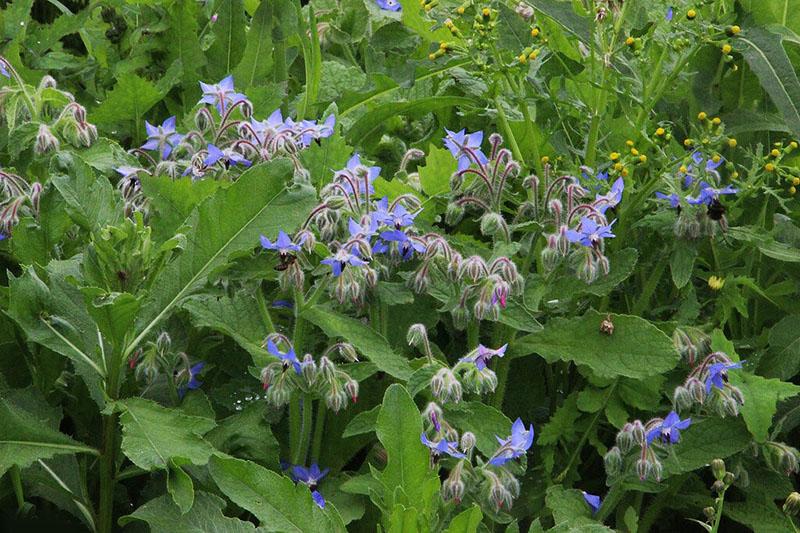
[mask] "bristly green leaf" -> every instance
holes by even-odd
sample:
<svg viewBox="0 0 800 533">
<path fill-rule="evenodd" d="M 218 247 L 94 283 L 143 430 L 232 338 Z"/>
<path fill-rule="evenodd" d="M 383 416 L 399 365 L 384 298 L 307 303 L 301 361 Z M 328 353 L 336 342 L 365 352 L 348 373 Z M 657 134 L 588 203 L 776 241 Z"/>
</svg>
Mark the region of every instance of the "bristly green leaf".
<svg viewBox="0 0 800 533">
<path fill-rule="evenodd" d="M 275 2 L 261 2 L 253 16 L 251 24 L 246 37 L 246 46 L 241 60 L 234 72 L 237 85 L 241 90 L 245 90 L 266 78 L 272 67 L 272 27 L 275 22 L 273 12 L 275 8 Z"/>
<path fill-rule="evenodd" d="M 144 470 L 168 469 L 171 459 L 181 464 L 187 462 L 202 466 L 216 450 L 201 436 L 215 427 L 215 421 L 206 418 L 185 415 L 179 411 L 163 407 L 156 403 L 142 398 L 130 398 L 115 403 L 113 408 L 121 413 L 120 420 L 122 427 L 122 442 L 121 449 L 132 462 Z"/>
<path fill-rule="evenodd" d="M 119 522 L 121 526 L 125 526 L 137 520 L 147 523 L 153 533 L 252 533 L 265 530 L 255 527 L 252 523 L 234 518 L 228 517 L 223 514 L 226 506 L 225 500 L 215 495 L 205 492 L 198 492 L 190 511 L 185 513 L 175 504 L 169 495 L 164 495 L 149 501 L 137 509 L 131 514 L 120 518 Z"/>
<path fill-rule="evenodd" d="M 345 530 L 337 511 L 331 505 L 327 505 L 325 510 L 319 508 L 312 498 L 308 487 L 302 484 L 294 484 L 290 479 L 251 462 L 230 458 L 213 457 L 210 463 L 210 473 L 220 490 L 236 504 L 252 513 L 260 521 L 263 528 L 268 531 L 296 532 L 301 533 L 312 532 L 340 532 Z"/>
<path fill-rule="evenodd" d="M 420 441 L 420 436 L 423 430 L 422 422 L 419 411 L 405 388 L 398 384 L 392 384 L 384 395 L 381 410 L 378 416 L 376 432 L 379 440 L 386 450 L 387 456 L 387 465 L 381 473 L 380 478 L 384 486 L 384 505 L 392 509 L 396 503 L 404 503 L 421 509 L 425 507 L 423 488 L 435 473 L 429 469 L 429 451 Z M 397 502 L 395 498 L 398 489 L 405 493 L 406 501 Z"/>
<path fill-rule="evenodd" d="M 800 135 L 800 83 L 796 72 L 783 47 L 781 37 L 762 28 L 756 27 L 751 27 L 742 32 L 735 41 L 742 44 L 742 54 L 753 72 L 757 75 L 763 88 L 765 89 L 795 135 Z"/>
<path fill-rule="evenodd" d="M 167 489 L 174 501 L 180 509 L 182 514 L 187 513 L 193 506 L 195 497 L 193 484 L 190 476 L 178 465 L 171 459 L 169 462 L 169 467 L 167 475 Z"/>
<path fill-rule="evenodd" d="M 577 364 L 589 366 L 598 376 L 605 377 L 625 376 L 632 378 L 642 378 L 663 373 L 675 367 L 680 357 L 669 337 L 647 321 L 637 316 L 611 314 L 607 316 L 590 309 L 584 316 L 564 319 L 558 318 L 546 324 L 543 330 L 521 337 L 511 348 L 512 354 L 519 356 L 536 353 L 550 362 L 557 360 L 572 361 Z M 614 326 L 612 334 L 601 332 L 601 323 L 609 317 Z"/>
<path fill-rule="evenodd" d="M 11 466 L 27 467 L 40 459 L 46 459 L 61 454 L 87 453 L 99 455 L 97 450 L 77 441 L 54 429 L 44 420 L 32 413 L 13 403 L 8 398 L 0 398 L 0 475 L 4 474 Z"/>
<path fill-rule="evenodd" d="M 303 309 L 302 317 L 318 326 L 330 337 L 341 337 L 350 343 L 362 354 L 382 371 L 394 377 L 401 379 L 407 379 L 412 375 L 412 370 L 407 360 L 393 350 L 384 337 L 359 321 L 339 314 L 329 309 L 318 306 Z"/>
<path fill-rule="evenodd" d="M 208 62 L 208 73 L 214 84 L 235 70 L 233 69 L 241 62 L 246 46 L 246 37 L 245 33 L 246 21 L 244 8 L 242 0 L 226 0 L 217 4 L 219 8 L 216 14 L 217 18 L 213 26 L 214 41 L 207 54 Z"/>
<path fill-rule="evenodd" d="M 476 533 L 480 525 L 483 518 L 483 514 L 480 509 L 475 503 L 471 507 L 461 512 L 453 518 L 444 533 Z"/>
<path fill-rule="evenodd" d="M 186 251 L 161 271 L 153 284 L 153 289 L 143 303 L 137 324 L 138 335 L 125 354 L 129 355 L 160 321 L 166 317 L 181 301 L 206 283 L 209 274 L 224 265 L 231 254 L 256 248 L 260 233 L 274 238 L 280 229 L 291 233 L 306 218 L 315 201 L 313 189 L 299 186 L 287 190 L 286 185 L 292 174 L 292 165 L 288 160 L 280 159 L 253 167 L 243 174 L 236 183 L 210 197 L 194 210 L 184 225 L 188 227 Z"/>
<path fill-rule="evenodd" d="M 163 95 L 153 83 L 134 74 L 129 73 L 120 77 L 114 88 L 110 91 L 105 99 L 90 116 L 90 120 L 99 125 L 127 124 L 126 132 L 134 132 L 143 127 L 144 114 L 162 99 Z"/>
</svg>

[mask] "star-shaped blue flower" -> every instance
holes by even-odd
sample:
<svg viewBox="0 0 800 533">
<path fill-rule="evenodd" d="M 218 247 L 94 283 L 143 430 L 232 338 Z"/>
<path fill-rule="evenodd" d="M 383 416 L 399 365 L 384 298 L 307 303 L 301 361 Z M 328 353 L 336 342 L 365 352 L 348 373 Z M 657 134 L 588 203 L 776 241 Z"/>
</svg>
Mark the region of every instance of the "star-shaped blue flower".
<svg viewBox="0 0 800 533">
<path fill-rule="evenodd" d="M 375 0 L 377 5 L 383 10 L 395 12 L 401 11 L 402 7 L 398 0 Z"/>
<path fill-rule="evenodd" d="M 171 116 L 164 121 L 160 126 L 153 125 L 146 121 L 145 124 L 148 139 L 141 147 L 141 149 L 148 150 L 159 150 L 162 159 L 167 159 L 175 146 L 177 146 L 183 138 L 183 135 L 176 133 L 176 116 Z"/>
<path fill-rule="evenodd" d="M 671 208 L 675 208 L 679 207 L 680 203 L 680 197 L 676 193 L 672 193 L 668 195 L 664 193 L 660 192 L 655 192 L 655 196 L 660 199 L 669 201 Z"/>
<path fill-rule="evenodd" d="M 281 352 L 273 341 L 270 338 L 267 342 L 267 351 L 274 356 L 278 357 L 283 363 L 285 369 L 290 365 L 294 368 L 297 375 L 301 374 L 302 370 L 302 366 L 295 353 L 293 348 L 290 348 L 288 352 L 285 353 Z"/>
<path fill-rule="evenodd" d="M 430 441 L 424 432 L 421 435 L 420 439 L 423 444 L 430 449 L 433 454 L 438 455 L 446 454 L 456 458 L 463 458 L 467 456 L 458 450 L 458 446 L 456 441 L 448 441 L 443 438 L 437 442 Z"/>
<path fill-rule="evenodd" d="M 268 238 L 261 234 L 260 238 L 261 246 L 265 249 L 278 251 L 279 254 L 286 255 L 290 252 L 297 252 L 302 248 L 293 242 L 289 236 L 281 229 L 275 242 L 271 242 Z"/>
<path fill-rule="evenodd" d="M 246 99 L 245 95 L 235 92 L 233 76 L 229 75 L 216 84 L 208 84 L 200 82 L 203 95 L 198 103 L 212 104 L 216 107 L 220 114 L 224 114 L 228 107 Z"/>
<path fill-rule="evenodd" d="M 581 490 L 584 499 L 591 509 L 593 514 L 597 513 L 600 507 L 602 502 L 600 496 L 591 494 Z"/>
<path fill-rule="evenodd" d="M 568 229 L 566 233 L 567 239 L 571 242 L 577 242 L 586 247 L 591 247 L 599 245 L 603 239 L 616 237 L 611 230 L 615 221 L 608 225 L 599 225 L 591 217 L 583 217 L 577 230 Z"/>
<path fill-rule="evenodd" d="M 716 200 L 722 195 L 728 195 L 735 194 L 739 191 L 730 185 L 720 188 L 713 187 L 703 180 L 700 184 L 701 189 L 699 195 L 696 197 L 687 197 L 687 202 L 692 205 L 698 205 L 702 204 L 709 205 L 715 200 Z"/>
<path fill-rule="evenodd" d="M 326 264 L 331 267 L 333 276 L 336 277 L 340 276 L 344 268 L 348 265 L 355 267 L 365 266 L 367 263 L 359 258 L 357 249 L 353 248 L 351 252 L 343 247 L 334 255 L 321 261 L 322 264 Z"/>
<path fill-rule="evenodd" d="M 512 427 L 511 435 L 506 439 L 501 439 L 498 435 L 496 437 L 500 445 L 500 447 L 489 461 L 490 465 L 501 466 L 510 460 L 518 458 L 526 454 L 527 450 L 531 447 L 534 439 L 534 429 L 532 423 L 527 430 L 521 419 L 517 418 Z"/>
<path fill-rule="evenodd" d="M 742 362 L 730 363 L 719 362 L 713 364 L 708 367 L 708 374 L 705 381 L 706 394 L 710 394 L 713 386 L 721 390 L 724 389 L 724 384 L 727 379 L 727 371 L 729 370 L 742 368 Z"/>
<path fill-rule="evenodd" d="M 208 154 L 202 163 L 206 166 L 210 166 L 220 161 L 232 166 L 240 164 L 247 167 L 251 166 L 251 162 L 241 155 L 233 150 L 229 149 L 222 150 L 212 144 L 208 144 L 207 148 Z"/>
<path fill-rule="evenodd" d="M 663 443 L 676 444 L 680 439 L 680 431 L 689 428 L 692 419 L 688 418 L 681 421 L 679 416 L 675 411 L 671 411 L 664 420 L 647 433 L 646 438 L 647 443 L 651 444 L 656 438 L 660 438 Z"/>
<path fill-rule="evenodd" d="M 380 233 L 380 238 L 385 241 L 398 243 L 398 249 L 403 260 L 409 260 L 413 256 L 414 252 L 420 253 L 424 253 L 426 248 L 423 244 L 414 239 L 412 239 L 404 232 L 400 230 L 392 230 L 390 231 L 385 231 Z"/>
<path fill-rule="evenodd" d="M 486 164 L 489 160 L 482 152 L 480 147 L 482 143 L 484 134 L 481 130 L 467 135 L 465 128 L 456 133 L 446 129 L 447 136 L 443 140 L 444 144 L 450 151 L 453 156 L 458 162 L 458 170 L 462 171 L 468 168 L 476 160 L 481 164 Z"/>
<path fill-rule="evenodd" d="M 604 195 L 596 195 L 595 203 L 597 211 L 604 215 L 607 209 L 617 206 L 621 201 L 624 188 L 624 180 L 620 176 L 613 184 L 610 191 Z"/>
<path fill-rule="evenodd" d="M 189 368 L 189 378 L 186 384 L 180 386 L 178 392 L 180 397 L 182 398 L 188 390 L 194 390 L 200 388 L 203 383 L 197 377 L 202 371 L 205 365 L 205 364 L 202 360 Z"/>
<path fill-rule="evenodd" d="M 475 354 L 462 358 L 461 361 L 473 362 L 476 366 L 478 370 L 482 370 L 487 367 L 487 363 L 494 357 L 503 357 L 506 351 L 508 344 L 506 344 L 497 349 L 490 349 L 480 343 L 476 350 Z"/>
<path fill-rule="evenodd" d="M 360 174 L 357 170 L 361 167 L 366 169 L 367 175 L 367 179 L 369 186 L 369 194 L 374 194 L 374 190 L 373 183 L 380 174 L 382 168 L 375 166 L 367 167 L 361 164 L 360 155 L 356 152 L 348 161 L 344 170 L 337 173 L 337 175 L 343 173 L 346 169 L 348 175 L 355 178 L 358 182 L 357 186 L 360 194 L 365 194 L 367 190 L 367 185 Z M 350 183 L 344 179 L 343 186 L 348 194 L 353 194 L 353 189 Z"/>
</svg>

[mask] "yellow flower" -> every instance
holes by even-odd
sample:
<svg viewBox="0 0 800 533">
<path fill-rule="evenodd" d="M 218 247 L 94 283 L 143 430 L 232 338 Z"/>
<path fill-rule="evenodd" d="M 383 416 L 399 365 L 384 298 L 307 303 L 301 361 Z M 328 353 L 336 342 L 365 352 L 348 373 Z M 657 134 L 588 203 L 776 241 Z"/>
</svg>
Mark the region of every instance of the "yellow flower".
<svg viewBox="0 0 800 533">
<path fill-rule="evenodd" d="M 793 149 L 797 149 L 798 147 L 798 143 L 794 141 L 793 140 L 790 144 L 790 147 Z"/>
<path fill-rule="evenodd" d="M 800 177 L 794 177 L 792 180 L 792 184 L 796 186 L 796 185 L 800 185 Z"/>
<path fill-rule="evenodd" d="M 645 163 L 647 160 L 647 156 L 643 154 L 639 156 L 639 159 L 641 163 Z"/>
<path fill-rule="evenodd" d="M 722 47 L 722 52 L 727 55 L 728 53 L 729 55 L 732 50 L 732 46 L 731 45 L 726 43 Z"/>
<path fill-rule="evenodd" d="M 541 163 L 545 165 L 549 163 L 550 160 L 548 156 L 544 156 L 542 157 L 541 158 Z"/>
<path fill-rule="evenodd" d="M 535 60 L 538 56 L 539 52 L 539 50 L 533 50 L 529 55 L 529 59 L 531 60 Z"/>
<path fill-rule="evenodd" d="M 622 163 L 617 162 L 617 163 L 614 164 L 614 169 L 618 171 L 621 171 L 624 167 Z"/>
<path fill-rule="evenodd" d="M 771 156 L 776 158 L 780 155 L 780 151 L 777 149 L 773 149 L 770 153 Z"/>
<path fill-rule="evenodd" d="M 631 155 L 636 156 L 640 155 L 639 154 L 639 151 L 637 149 L 633 148 L 630 151 Z"/>
<path fill-rule="evenodd" d="M 768 172 L 772 172 L 775 170 L 775 166 L 771 163 L 767 163 L 764 168 Z"/>
<path fill-rule="evenodd" d="M 679 168 L 679 170 L 680 172 L 685 174 L 688 170 L 686 166 L 685 165 L 681 165 Z"/>
<path fill-rule="evenodd" d="M 655 134 L 658 136 L 663 136 L 665 133 L 665 129 L 662 127 L 660 127 L 656 129 Z"/>
<path fill-rule="evenodd" d="M 611 160 L 614 161 L 618 159 L 619 159 L 620 156 L 619 153 L 615 152 L 611 152 L 610 157 Z"/>
<path fill-rule="evenodd" d="M 635 44 L 635 40 L 633 37 L 629 36 L 625 41 L 625 44 L 629 46 L 631 46 Z"/>
<path fill-rule="evenodd" d="M 708 280 L 708 285 L 712 290 L 717 291 L 723 288 L 725 283 L 725 279 L 720 277 L 715 276 L 711 276 Z"/>
<path fill-rule="evenodd" d="M 540 32 L 539 28 L 533 28 L 531 31 L 531 37 L 535 38 L 539 36 Z"/>
<path fill-rule="evenodd" d="M 689 20 L 693 20 L 696 16 L 697 14 L 695 10 L 694 9 L 690 9 L 687 11 L 687 15 L 686 15 Z"/>
<path fill-rule="evenodd" d="M 635 143 L 633 142 L 635 141 L 628 139 L 630 140 L 626 140 L 626 145 L 629 147 L 633 147 Z"/>
<path fill-rule="evenodd" d="M 689 147 L 693 145 L 694 143 L 694 141 L 692 139 L 688 138 L 686 139 L 685 139 L 683 143 L 685 147 Z"/>
<path fill-rule="evenodd" d="M 703 121 L 707 118 L 707 113 L 702 111 L 697 115 L 698 120 Z"/>
<path fill-rule="evenodd" d="M 790 195 L 795 195 L 796 191 L 796 188 L 793 186 L 789 188 L 789 191 Z"/>
<path fill-rule="evenodd" d="M 712 119 L 712 123 L 715 125 L 719 125 L 721 124 L 721 120 L 719 117 L 715 117 Z"/>
<path fill-rule="evenodd" d="M 733 35 L 739 34 L 741 30 L 740 26 L 736 25 L 734 25 L 729 28 L 729 33 Z"/>
<path fill-rule="evenodd" d="M 489 8 L 488 7 L 484 7 L 482 10 L 482 15 L 485 17 L 489 17 L 491 12 Z"/>
<path fill-rule="evenodd" d="M 730 138 L 729 140 L 728 138 L 728 143 L 729 147 L 734 148 L 737 146 L 737 140 L 734 138 Z"/>
<path fill-rule="evenodd" d="M 456 11 L 457 11 L 458 14 L 464 14 L 465 10 L 465 7 L 463 6 L 459 6 Z"/>
</svg>

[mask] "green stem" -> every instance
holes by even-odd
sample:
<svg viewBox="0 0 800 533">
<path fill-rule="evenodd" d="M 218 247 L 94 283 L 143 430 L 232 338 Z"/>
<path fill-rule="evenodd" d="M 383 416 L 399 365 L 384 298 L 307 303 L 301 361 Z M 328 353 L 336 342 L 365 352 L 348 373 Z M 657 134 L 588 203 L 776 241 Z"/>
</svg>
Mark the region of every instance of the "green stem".
<svg viewBox="0 0 800 533">
<path fill-rule="evenodd" d="M 103 448 L 100 463 L 100 495 L 97 527 L 98 533 L 110 533 L 113 529 L 113 504 L 115 483 L 116 443 L 116 430 L 118 415 L 115 411 L 112 415 L 103 416 Z"/>
<path fill-rule="evenodd" d="M 499 410 L 503 409 L 502 408 L 507 382 L 510 364 L 510 357 L 504 357 L 499 359 L 496 365 L 495 371 L 497 378 L 497 387 L 492 402 L 493 406 Z"/>
<path fill-rule="evenodd" d="M 620 483 L 612 485 L 595 517 L 596 521 L 603 522 L 617 506 L 622 498 L 625 492 Z"/>
<path fill-rule="evenodd" d="M 657 494 L 653 500 L 649 504 L 640 521 L 637 529 L 637 533 L 646 533 L 650 531 L 662 510 L 678 492 L 688 478 L 688 474 L 684 474 L 670 479 L 670 486 L 665 490 Z"/>
<path fill-rule="evenodd" d="M 587 428 L 576 446 L 564 470 L 554 479 L 555 483 L 562 483 L 569 473 L 578 458 L 583 447 L 591 432 L 597 423 L 600 417 L 611 398 L 617 386 L 619 380 L 617 378 L 610 387 L 607 392 L 601 408 L 597 410 L 590 424 Z"/>
<path fill-rule="evenodd" d="M 645 309 L 649 304 L 651 298 L 665 270 L 667 264 L 667 260 L 661 260 L 651 273 L 649 278 L 642 290 L 639 298 L 635 303 L 630 314 L 641 315 Z"/>
<path fill-rule="evenodd" d="M 498 122 L 508 140 L 512 153 L 517 160 L 524 162 L 524 157 L 520 149 L 506 116 L 499 97 L 495 95 L 494 100 L 495 106 L 497 110 L 497 114 Z M 502 193 L 498 190 L 498 196 Z"/>
<path fill-rule="evenodd" d="M 294 458 L 299 455 L 302 445 L 303 420 L 300 411 L 301 393 L 297 390 L 292 396 L 289 405 L 290 445 L 290 452 Z M 302 316 L 302 312 L 305 306 L 305 300 L 303 290 L 294 288 L 294 327 L 291 341 L 296 354 L 301 358 L 303 357 L 303 349 L 302 345 L 305 322 Z"/>
<path fill-rule="evenodd" d="M 305 392 L 302 396 L 302 419 L 298 443 L 297 447 L 294 449 L 293 464 L 298 465 L 305 465 L 305 462 L 309 444 L 309 439 L 311 435 L 313 412 L 313 397 L 309 394 Z"/>
<path fill-rule="evenodd" d="M 717 507 L 714 523 L 710 533 L 718 533 L 723 511 L 725 494 L 727 489 L 721 492 L 718 498 Z"/>
<path fill-rule="evenodd" d="M 318 462 L 319 460 L 324 432 L 325 422 L 327 412 L 327 408 L 323 400 L 319 400 L 318 402 L 313 439 L 312 438 L 311 461 Z"/>
<path fill-rule="evenodd" d="M 264 325 L 267 330 L 267 333 L 271 333 L 276 331 L 267 306 L 264 296 L 262 288 L 259 286 L 256 291 L 256 298 L 258 306 L 262 321 Z"/>
<path fill-rule="evenodd" d="M 480 324 L 477 319 L 470 322 L 467 326 L 467 351 L 470 351 L 476 348 L 479 342 L 479 332 Z"/>
<path fill-rule="evenodd" d="M 16 498 L 18 508 L 19 512 L 23 510 L 25 502 L 20 470 L 18 466 L 14 464 L 9 470 L 9 474 L 13 488 Z"/>
</svg>

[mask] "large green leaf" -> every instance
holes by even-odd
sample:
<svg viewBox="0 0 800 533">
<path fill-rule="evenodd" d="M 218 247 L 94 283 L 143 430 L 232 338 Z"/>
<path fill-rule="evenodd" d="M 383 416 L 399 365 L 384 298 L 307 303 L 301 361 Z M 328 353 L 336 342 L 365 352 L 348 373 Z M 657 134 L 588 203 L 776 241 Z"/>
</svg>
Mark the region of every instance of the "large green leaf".
<svg viewBox="0 0 800 533">
<path fill-rule="evenodd" d="M 156 241 L 162 242 L 171 238 L 178 232 L 193 210 L 203 201 L 214 194 L 225 182 L 214 180 L 204 180 L 196 181 L 188 177 L 174 180 L 164 176 L 158 177 L 145 176 L 141 179 L 142 189 L 150 201 L 149 206 L 152 214 L 159 222 L 151 227 Z"/>
<path fill-rule="evenodd" d="M 692 425 L 686 430 L 681 433 L 681 441 L 671 448 L 674 453 L 670 453 L 663 462 L 665 474 L 673 475 L 692 471 L 707 465 L 715 458 L 724 459 L 745 449 L 751 442 L 750 434 L 740 418 L 707 418 L 705 419 L 693 419 Z"/>
<path fill-rule="evenodd" d="M 214 447 L 238 458 L 250 460 L 267 467 L 272 467 L 277 469 L 279 465 L 280 447 L 265 416 L 270 409 L 264 402 L 253 402 L 240 411 L 218 422 L 218 426 L 204 436 Z"/>
<path fill-rule="evenodd" d="M 163 407 L 156 403 L 142 398 L 130 398 L 115 403 L 115 409 L 121 412 L 120 421 L 122 428 L 122 442 L 121 449 L 132 462 L 144 470 L 168 469 L 172 458 L 181 464 L 187 461 L 202 466 L 216 450 L 201 436 L 215 427 L 215 422 L 207 418 L 186 415 L 177 410 Z"/>
<path fill-rule="evenodd" d="M 119 194 L 105 177 L 97 177 L 92 167 L 79 157 L 69 152 L 58 152 L 51 169 L 52 174 L 51 181 L 64 199 L 67 212 L 74 222 L 86 230 L 93 230 L 99 227 L 116 224 L 121 218 L 123 212 Z"/>
<path fill-rule="evenodd" d="M 768 377 L 775 377 L 786 380 L 796 375 L 800 370 L 800 331 L 797 326 L 800 321 L 800 315 L 795 315 L 786 316 L 773 326 L 769 333 L 769 348 L 759 361 L 758 371 Z"/>
<path fill-rule="evenodd" d="M 315 201 L 313 190 L 308 187 L 296 187 L 288 191 L 284 185 L 292 175 L 292 164 L 284 158 L 253 167 L 242 175 L 235 184 L 218 192 L 195 209 L 184 224 L 189 228 L 185 252 L 161 271 L 153 282 L 153 289 L 143 303 L 137 324 L 138 336 L 130 345 L 125 355 L 129 355 L 160 321 L 166 317 L 183 299 L 204 285 L 212 272 L 225 264 L 231 254 L 254 248 L 261 233 L 274 237 L 280 229 L 291 233 L 307 216 Z"/>
<path fill-rule="evenodd" d="M 493 407 L 477 401 L 445 405 L 446 419 L 462 432 L 469 431 L 476 435 L 476 446 L 484 455 L 491 456 L 498 447 L 496 436 L 504 438 L 510 434 L 512 424 L 508 417 Z"/>
<path fill-rule="evenodd" d="M 580 40 L 588 44 L 591 40 L 591 20 L 575 13 L 571 2 L 559 0 L 532 0 L 532 4 L 535 10 L 540 12 L 558 23 Z"/>
<path fill-rule="evenodd" d="M 250 512 L 260 521 L 264 530 L 269 531 L 294 532 L 337 532 L 345 530 L 337 511 L 329 504 L 324 511 L 313 500 L 309 490 L 304 484 L 295 484 L 288 478 L 251 462 L 232 458 L 213 457 L 210 463 L 210 472 L 219 489 L 236 504 Z"/>
<path fill-rule="evenodd" d="M 347 139 L 354 144 L 359 144 L 376 129 L 381 127 L 390 118 L 400 115 L 409 115 L 430 113 L 432 111 L 444 108 L 457 107 L 461 109 L 474 105 L 474 100 L 469 98 L 454 96 L 431 96 L 418 98 L 408 102 L 390 102 L 379 105 L 362 116 L 347 132 Z"/>
<path fill-rule="evenodd" d="M 272 2 L 261 2 L 253 16 L 246 38 L 246 46 L 241 60 L 234 72 L 239 89 L 244 90 L 267 78 L 272 66 L 272 36 L 273 14 L 276 4 Z"/>
<path fill-rule="evenodd" d="M 561 527 L 568 526 L 566 530 L 583 531 L 613 531 L 592 520 L 592 511 L 579 490 L 573 489 L 567 489 L 560 485 L 548 486 L 545 499 L 547 507 L 551 510 L 556 525 Z M 591 525 L 594 529 L 588 529 Z"/>
<path fill-rule="evenodd" d="M 427 484 L 433 474 L 429 467 L 429 451 L 420 441 L 420 436 L 423 430 L 422 421 L 419 411 L 407 390 L 399 384 L 392 384 L 386 391 L 378 417 L 376 429 L 377 437 L 386 450 L 387 456 L 387 464 L 380 477 L 384 487 L 384 504 L 389 508 L 393 508 L 395 503 L 409 504 L 420 509 L 425 507 L 423 486 Z M 396 489 L 402 489 L 408 500 L 403 502 L 395 502 Z"/>
<path fill-rule="evenodd" d="M 266 352 L 262 344 L 263 340 L 268 333 L 260 316 L 260 310 L 255 296 L 243 293 L 237 293 L 233 297 L 223 294 L 199 294 L 187 298 L 181 306 L 191 314 L 193 323 L 200 327 L 209 327 L 229 336 L 252 355 L 256 365 L 265 366 L 267 358 Z"/>
<path fill-rule="evenodd" d="M 591 310 L 579 317 L 555 319 L 545 325 L 543 330 L 522 337 L 512 345 L 512 354 L 517 356 L 537 353 L 550 362 L 557 360 L 572 361 L 577 364 L 589 366 L 598 376 L 606 377 L 624 376 L 634 378 L 642 378 L 663 373 L 674 368 L 680 357 L 669 337 L 647 321 L 639 317 L 626 315 L 609 315 L 615 327 L 613 333 L 609 335 L 600 331 L 600 326 L 606 315 Z"/>
<path fill-rule="evenodd" d="M 200 31 L 198 20 L 200 4 L 193 2 L 176 2 L 168 9 L 169 17 L 170 31 L 166 32 L 164 49 L 167 53 L 170 62 L 179 61 L 182 67 L 182 81 L 185 87 L 197 92 L 197 83 L 199 79 L 199 72 L 206 62 L 201 46 L 201 42 L 198 38 Z"/>
<path fill-rule="evenodd" d="M 800 135 L 800 84 L 796 72 L 783 47 L 781 37 L 763 28 L 757 27 L 750 27 L 741 33 L 736 40 L 737 44 L 741 43 L 741 52 L 751 69 L 758 77 L 762 86 L 770 96 L 773 102 L 795 135 Z"/>
<path fill-rule="evenodd" d="M 359 321 L 339 314 L 327 308 L 315 306 L 303 310 L 303 317 L 321 328 L 328 337 L 341 337 L 353 345 L 359 352 L 376 365 L 378 369 L 394 377 L 405 380 L 411 376 L 412 371 L 407 360 L 393 350 L 384 337 Z"/>
<path fill-rule="evenodd" d="M 198 492 L 190 511 L 184 514 L 168 494 L 149 501 L 131 514 L 120 518 L 119 522 L 122 527 L 138 520 L 147 523 L 153 533 L 250 533 L 264 530 L 256 527 L 251 523 L 234 518 L 226 517 L 223 513 L 226 506 L 226 501 L 215 495 L 204 492 Z"/>
<path fill-rule="evenodd" d="M 749 430 L 757 442 L 765 442 L 768 438 L 769 429 L 772 425 L 772 419 L 776 412 L 778 402 L 796 395 L 800 393 L 800 386 L 775 379 L 769 379 L 743 371 L 733 371 L 728 373 L 730 382 L 741 390 L 746 401 L 741 407 L 741 414 Z"/>
<path fill-rule="evenodd" d="M 98 451 L 75 440 L 51 427 L 47 420 L 43 419 L 36 414 L 17 405 L 7 398 L 0 398 L 0 477 L 12 466 L 27 467 L 41 459 L 46 459 L 62 454 L 86 453 L 99 455 Z"/>
<path fill-rule="evenodd" d="M 218 4 L 217 19 L 213 26 L 214 41 L 207 54 L 209 74 L 215 82 L 231 73 L 242 59 L 246 45 L 246 37 L 245 33 L 246 21 L 244 8 L 242 0 L 225 0 Z"/>
<path fill-rule="evenodd" d="M 483 518 L 483 515 L 479 507 L 475 503 L 471 507 L 461 512 L 453 518 L 444 533 L 476 533 L 480 525 Z"/>
<path fill-rule="evenodd" d="M 126 122 L 130 122 L 133 128 L 137 128 L 141 125 L 145 113 L 161 100 L 162 94 L 153 83 L 132 73 L 128 73 L 121 76 L 112 90 L 108 93 L 103 101 L 90 115 L 90 120 L 99 125 L 105 125 Z"/>
<path fill-rule="evenodd" d="M 450 178 L 457 168 L 457 163 L 448 150 L 430 144 L 424 165 L 421 165 L 418 169 L 420 183 L 425 194 L 431 196 L 446 193 L 450 191 Z"/>
</svg>

